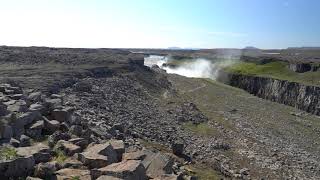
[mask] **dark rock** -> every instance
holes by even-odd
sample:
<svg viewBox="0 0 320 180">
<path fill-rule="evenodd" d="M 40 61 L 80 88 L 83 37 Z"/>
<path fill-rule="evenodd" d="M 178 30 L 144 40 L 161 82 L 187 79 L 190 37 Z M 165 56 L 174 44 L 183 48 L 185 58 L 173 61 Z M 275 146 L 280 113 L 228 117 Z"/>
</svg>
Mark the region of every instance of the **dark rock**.
<svg viewBox="0 0 320 180">
<path fill-rule="evenodd" d="M 31 138 L 25 135 L 21 135 L 20 138 L 20 147 L 26 147 L 31 145 Z"/>
<path fill-rule="evenodd" d="M 34 123 L 28 128 L 27 127 L 26 134 L 26 135 L 30 136 L 32 138 L 37 140 L 41 139 L 42 135 L 42 131 L 44 127 L 44 121 L 42 120 L 40 121 L 38 121 Z"/>
<path fill-rule="evenodd" d="M 20 141 L 17 140 L 13 138 L 11 138 L 10 141 L 10 145 L 12 145 L 13 147 L 17 147 L 16 148 L 20 146 Z"/>
<path fill-rule="evenodd" d="M 51 158 L 51 151 L 48 146 L 45 145 L 41 143 L 35 145 L 27 147 L 20 147 L 16 149 L 19 156 L 25 157 L 29 156 L 33 156 L 35 163 L 44 162 L 48 162 Z"/>
<path fill-rule="evenodd" d="M 51 112 L 52 114 L 53 119 L 54 119 L 60 122 L 68 122 L 71 118 L 71 113 L 66 109 L 56 109 Z"/>
<path fill-rule="evenodd" d="M 47 162 L 45 163 L 40 163 L 36 165 L 34 172 L 34 176 L 44 179 L 52 179 L 54 175 L 54 172 L 58 170 L 59 169 L 59 165 L 55 162 Z"/>
<path fill-rule="evenodd" d="M 78 125 L 72 125 L 69 130 L 70 133 L 78 136 L 81 136 L 83 130 L 82 126 Z"/>
<path fill-rule="evenodd" d="M 181 141 L 176 141 L 172 144 L 172 148 L 173 154 L 174 154 L 178 156 L 179 156 L 183 155 L 184 147 L 184 143 Z"/>
<path fill-rule="evenodd" d="M 71 139 L 71 137 L 68 133 L 64 133 L 60 131 L 57 131 L 55 132 L 51 135 L 48 137 L 48 143 L 50 147 L 54 147 L 56 143 L 60 140 L 64 140 L 66 141 L 70 139 Z"/>
<path fill-rule="evenodd" d="M 1 162 L 0 163 L 0 179 L 5 179 L 14 178 L 25 177 L 31 174 L 32 174 L 34 168 L 35 162 L 33 156 L 30 156 L 26 157 L 18 157 L 17 159 Z"/>
</svg>

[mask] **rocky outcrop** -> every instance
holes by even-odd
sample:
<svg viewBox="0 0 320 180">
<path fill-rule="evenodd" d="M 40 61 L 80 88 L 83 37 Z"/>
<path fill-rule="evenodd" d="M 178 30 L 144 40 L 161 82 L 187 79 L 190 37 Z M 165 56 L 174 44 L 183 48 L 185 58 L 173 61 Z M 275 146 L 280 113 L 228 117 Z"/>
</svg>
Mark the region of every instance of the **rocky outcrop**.
<svg viewBox="0 0 320 180">
<path fill-rule="evenodd" d="M 237 87 L 243 89 L 252 94 L 262 98 L 266 99 L 283 104 L 295 107 L 299 109 L 313 114 L 320 115 L 320 98 L 319 100 L 320 92 L 320 87 L 304 85 L 299 83 L 276 79 L 264 77 L 251 76 L 247 75 L 235 74 L 229 74 L 224 72 L 219 80 L 224 82 L 232 86 Z"/>
<path fill-rule="evenodd" d="M 312 68 L 311 64 L 306 63 L 292 64 L 292 63 L 288 65 L 288 68 L 293 71 L 295 72 L 302 73 L 309 71 L 313 70 L 312 69 Z"/>
</svg>

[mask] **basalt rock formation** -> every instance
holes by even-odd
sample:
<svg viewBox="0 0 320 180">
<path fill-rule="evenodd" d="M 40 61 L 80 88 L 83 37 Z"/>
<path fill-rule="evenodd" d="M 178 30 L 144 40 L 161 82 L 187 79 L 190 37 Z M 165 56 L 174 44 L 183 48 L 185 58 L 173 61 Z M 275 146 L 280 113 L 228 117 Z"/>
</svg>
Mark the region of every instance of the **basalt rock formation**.
<svg viewBox="0 0 320 180">
<path fill-rule="evenodd" d="M 315 114 L 320 116 L 320 87 L 304 85 L 304 84 L 271 78 L 246 75 L 229 73 L 221 71 L 221 76 L 217 79 L 228 84 L 232 86 L 237 87 L 243 89 L 248 92 L 259 97 L 283 104 L 295 107 L 301 110 Z"/>
</svg>

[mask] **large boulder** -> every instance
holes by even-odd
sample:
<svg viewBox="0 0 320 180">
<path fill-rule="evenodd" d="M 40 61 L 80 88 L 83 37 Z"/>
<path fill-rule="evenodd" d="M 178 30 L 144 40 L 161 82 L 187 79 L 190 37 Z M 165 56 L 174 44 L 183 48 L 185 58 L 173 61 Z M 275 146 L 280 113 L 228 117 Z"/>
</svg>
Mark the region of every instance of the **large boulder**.
<svg viewBox="0 0 320 180">
<path fill-rule="evenodd" d="M 0 162 L 0 179 L 7 179 L 11 178 L 13 179 L 17 179 L 20 177 L 25 177 L 31 174 L 32 174 L 35 163 L 34 157 L 32 156 L 28 156 L 26 157 L 19 157 L 13 160 L 11 160 Z"/>
<path fill-rule="evenodd" d="M 142 162 L 147 172 L 146 172 L 148 176 L 154 178 L 160 176 L 164 174 L 171 174 L 173 171 L 172 166 L 173 168 L 174 160 L 169 154 L 165 154 L 158 152 L 156 153 L 148 150 L 144 150 L 145 154 L 146 152 L 146 157 L 144 158 Z"/>
<path fill-rule="evenodd" d="M 110 143 L 108 142 L 106 143 L 100 144 L 96 144 L 89 147 L 82 153 L 78 154 L 78 160 L 79 160 L 85 165 L 92 169 L 93 168 L 98 168 L 106 166 L 113 163 L 117 162 L 118 158 L 117 159 L 117 154 Z"/>
<path fill-rule="evenodd" d="M 74 179 L 83 180 L 91 180 L 90 170 L 75 169 L 65 168 L 67 169 L 62 169 L 58 171 L 55 172 L 56 178 L 58 180 Z"/>
<path fill-rule="evenodd" d="M 126 180 L 146 180 L 147 178 L 146 174 L 146 170 L 141 161 L 137 160 L 131 160 L 127 161 L 124 161 L 117 163 L 112 164 L 108 166 L 98 169 L 92 170 L 92 176 L 95 178 L 105 175 L 109 176 Z"/>
<path fill-rule="evenodd" d="M 174 163 L 174 159 L 168 154 L 164 154 L 159 152 L 154 152 L 150 150 L 143 150 L 139 151 L 126 153 L 123 154 L 123 161 L 130 160 L 141 160 L 143 165 L 146 169 L 146 172 L 149 177 L 155 178 L 160 176 L 164 174 L 170 174 L 173 172 L 172 168 Z"/>
<path fill-rule="evenodd" d="M 46 162 L 50 160 L 51 158 L 50 150 L 48 146 L 41 143 L 28 147 L 20 147 L 16 149 L 17 151 L 17 155 L 24 157 L 31 156 L 33 156 L 36 163 L 42 162 Z"/>
<path fill-rule="evenodd" d="M 25 130 L 25 126 L 27 126 L 34 122 L 34 121 L 42 119 L 41 118 L 41 114 L 37 111 L 33 111 L 35 112 L 27 112 L 20 115 L 13 120 L 12 125 L 14 131 L 13 132 L 13 133 L 15 137 L 19 137 L 20 135 L 24 134 Z"/>
</svg>

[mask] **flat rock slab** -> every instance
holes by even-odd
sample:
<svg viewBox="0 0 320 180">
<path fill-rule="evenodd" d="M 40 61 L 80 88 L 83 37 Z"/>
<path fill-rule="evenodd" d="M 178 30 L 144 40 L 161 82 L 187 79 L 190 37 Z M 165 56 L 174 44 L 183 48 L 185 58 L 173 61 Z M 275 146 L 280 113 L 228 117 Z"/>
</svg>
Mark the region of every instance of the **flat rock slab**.
<svg viewBox="0 0 320 180">
<path fill-rule="evenodd" d="M 40 143 L 33 146 L 26 147 L 22 147 L 16 148 L 17 152 L 17 155 L 24 157 L 31 156 L 33 156 L 36 163 L 42 162 L 46 162 L 50 160 L 51 157 L 50 152 L 49 146 L 45 145 L 41 143 Z"/>
<path fill-rule="evenodd" d="M 64 180 L 68 179 L 72 180 L 73 179 L 86 180 L 90 180 L 92 179 L 90 173 L 90 171 L 88 170 L 75 169 L 65 168 L 67 169 L 62 169 L 58 171 L 55 172 L 56 178 L 58 180 Z"/>
<path fill-rule="evenodd" d="M 137 160 L 131 160 L 127 161 L 124 161 L 117 163 L 112 164 L 108 166 L 95 170 L 92 171 L 92 175 L 95 177 L 100 177 L 101 175 L 105 175 L 114 177 L 127 180 L 143 180 L 147 179 L 146 172 L 146 170 L 141 161 Z"/>
<path fill-rule="evenodd" d="M 123 179 L 111 176 L 104 175 L 102 176 L 101 176 L 95 180 L 125 180 Z"/>
<path fill-rule="evenodd" d="M 63 140 L 59 140 L 57 143 L 56 148 L 62 150 L 67 154 L 65 155 L 71 156 L 75 154 L 76 153 L 82 152 L 81 151 L 81 147 L 74 144 L 70 142 Z"/>
<path fill-rule="evenodd" d="M 98 168 L 106 166 L 113 163 L 117 162 L 117 154 L 109 142 L 101 144 L 95 144 L 87 148 L 84 152 L 79 154 L 78 156 L 78 160 L 79 160 L 83 163 L 90 168 Z"/>
</svg>

